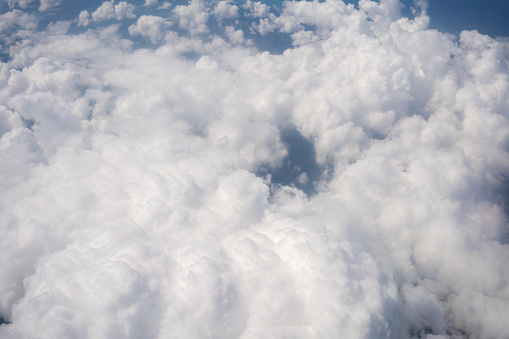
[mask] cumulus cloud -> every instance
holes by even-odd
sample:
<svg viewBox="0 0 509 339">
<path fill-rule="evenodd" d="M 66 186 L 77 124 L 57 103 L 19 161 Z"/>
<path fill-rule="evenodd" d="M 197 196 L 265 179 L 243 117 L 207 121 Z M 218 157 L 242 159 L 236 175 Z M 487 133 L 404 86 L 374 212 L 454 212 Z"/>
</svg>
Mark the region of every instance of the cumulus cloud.
<svg viewBox="0 0 509 339">
<path fill-rule="evenodd" d="M 101 21 L 105 20 L 112 19 L 120 20 L 124 18 L 135 18 L 134 11 L 134 6 L 124 1 L 119 3 L 115 5 L 115 0 L 103 2 L 101 6 L 95 11 L 91 14 L 93 21 Z"/>
<path fill-rule="evenodd" d="M 0 15 L 0 45 L 2 53 L 7 53 L 10 47 L 17 42 L 21 42 L 25 40 L 33 34 L 37 27 L 38 21 L 36 17 L 15 9 L 14 10 L 1 14 Z"/>
<path fill-rule="evenodd" d="M 263 17 L 267 16 L 270 12 L 270 7 L 263 3 L 259 1 L 254 2 L 250 0 L 248 0 L 243 4 L 243 8 L 247 11 L 247 15 L 249 16 L 258 17 Z"/>
<path fill-rule="evenodd" d="M 86 31 L 61 21 L 37 32 L 37 17 L 15 10 L 2 14 L 0 29 L 2 48 L 10 54 L 0 65 L 0 311 L 2 338 L 60 337 L 171 338 L 285 338 L 506 338 L 509 329 L 504 317 L 509 311 L 509 236 L 507 193 L 509 169 L 509 80 L 506 41 L 467 30 L 456 36 L 430 29 L 424 4 L 418 5 L 413 17 L 402 17 L 399 1 L 360 1 L 358 7 L 336 0 L 324 2 L 287 2 L 277 11 L 259 2 L 238 3 L 196 0 L 156 9 L 156 2 L 146 1 L 152 13 L 135 16 L 134 5 L 107 1 L 91 14 L 84 9 L 74 25 L 96 24 Z M 253 44 L 276 35 L 289 40 L 285 52 L 278 54 Z M 112 26 L 102 20 L 136 18 L 135 24 Z M 139 49 L 132 36 L 144 36 L 154 44 Z M 286 184 L 275 179 L 285 166 L 292 166 Z M 220 20 L 209 20 L 209 15 L 232 20 L 223 29 Z M 302 148 L 291 144 L 290 131 L 299 137 Z"/>
<path fill-rule="evenodd" d="M 234 44 L 239 44 L 244 42 L 245 40 L 244 35 L 244 31 L 240 30 L 234 30 L 236 29 L 232 26 L 228 26 L 226 27 L 225 28 L 225 33 L 230 42 Z"/>
<path fill-rule="evenodd" d="M 136 24 L 129 26 L 129 34 L 134 35 L 140 35 L 148 38 L 154 43 L 161 41 L 164 37 L 167 27 L 171 25 L 171 22 L 158 16 L 144 15 L 139 17 Z"/>
<path fill-rule="evenodd" d="M 88 26 L 88 25 L 90 22 L 90 14 L 88 11 L 84 10 L 85 11 L 81 11 L 77 19 L 78 26 Z"/>
<path fill-rule="evenodd" d="M 207 33 L 209 30 L 207 26 L 208 18 L 208 13 L 209 9 L 205 5 L 205 3 L 201 0 L 191 0 L 187 6 L 181 5 L 176 6 L 173 12 L 178 19 L 180 28 L 187 30 L 191 35 L 195 35 L 200 34 Z"/>
<path fill-rule="evenodd" d="M 239 16 L 238 10 L 239 10 L 238 6 L 234 5 L 231 4 L 231 1 L 225 1 L 223 0 L 218 3 L 214 9 L 214 13 L 219 19 L 236 18 Z"/>
<path fill-rule="evenodd" d="M 135 18 L 134 12 L 135 8 L 132 4 L 125 2 L 121 2 L 115 5 L 115 1 L 111 0 L 102 3 L 95 11 L 91 13 L 86 10 L 81 11 L 76 21 L 79 26 L 88 26 L 91 19 L 95 22 L 98 22 L 112 19 L 121 20 L 127 18 Z"/>
</svg>

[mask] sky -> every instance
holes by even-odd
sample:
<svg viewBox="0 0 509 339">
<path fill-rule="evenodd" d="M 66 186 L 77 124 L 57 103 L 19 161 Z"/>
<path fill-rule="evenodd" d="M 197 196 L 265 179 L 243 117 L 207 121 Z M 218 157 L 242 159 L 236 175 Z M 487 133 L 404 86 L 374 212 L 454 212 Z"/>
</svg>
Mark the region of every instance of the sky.
<svg viewBox="0 0 509 339">
<path fill-rule="evenodd" d="M 231 0 L 133 0 L 119 1 L 1 0 L 0 5 L 0 321 L 0 338 L 421 338 L 438 339 L 507 338 L 509 306 L 509 31 L 504 15 L 509 7 L 507 0 L 474 1 L 319 1 L 266 2 Z"/>
<path fill-rule="evenodd" d="M 495 37 L 507 37 L 509 34 L 509 24 L 506 19 L 506 15 L 509 11 L 509 2 L 505 0 L 490 0 L 481 2 L 477 1 L 466 1 L 452 0 L 448 1 L 430 0 L 428 9 L 431 19 L 431 27 L 447 32 L 458 34 L 463 30 L 477 30 L 482 33 Z"/>
</svg>

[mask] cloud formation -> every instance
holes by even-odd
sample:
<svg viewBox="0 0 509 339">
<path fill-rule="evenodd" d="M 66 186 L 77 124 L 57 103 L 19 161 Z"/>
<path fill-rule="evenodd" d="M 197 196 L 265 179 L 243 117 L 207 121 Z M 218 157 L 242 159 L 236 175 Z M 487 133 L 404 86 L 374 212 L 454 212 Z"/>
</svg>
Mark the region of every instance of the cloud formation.
<svg viewBox="0 0 509 339">
<path fill-rule="evenodd" d="M 90 17 L 93 21 L 98 22 L 112 19 L 121 20 L 125 18 L 135 18 L 134 12 L 135 8 L 133 5 L 124 1 L 117 4 L 115 4 L 115 0 L 112 0 L 103 2 L 92 14 L 85 10 L 81 12 L 77 20 L 79 26 L 87 26 L 90 22 Z"/>
<path fill-rule="evenodd" d="M 242 3 L 194 0 L 156 9 L 157 0 L 142 4 L 103 2 L 92 14 L 84 9 L 74 22 L 62 21 L 37 29 L 37 14 L 14 9 L 0 15 L 0 41 L 6 57 L 0 68 L 0 185 L 0 317 L 10 322 L 0 325 L 1 338 L 197 338 L 201 337 L 226 338 L 505 338 L 509 329 L 505 317 L 509 312 L 508 176 L 509 172 L 509 90 L 507 41 L 466 30 L 457 37 L 430 29 L 425 3 L 419 3 L 413 17 L 403 17 L 399 1 L 359 1 L 358 7 L 335 0 L 323 2 L 285 2 L 281 9 L 250 1 Z M 288 131 L 297 133 L 313 147 L 314 158 L 300 159 L 322 172 L 314 176 L 288 160 L 300 158 L 285 136 Z M 272 181 L 272 174 L 291 164 L 294 186 Z M 288 39 L 288 48 L 281 54 L 261 49 L 265 40 Z M 312 185 L 313 192 L 299 188 Z"/>
<path fill-rule="evenodd" d="M 163 18 L 156 16 L 148 15 L 144 15 L 139 17 L 136 24 L 129 26 L 129 34 L 133 36 L 140 35 L 149 38 L 151 42 L 156 43 L 160 41 L 164 38 L 166 32 L 166 28 L 172 24 L 171 22 Z"/>
</svg>

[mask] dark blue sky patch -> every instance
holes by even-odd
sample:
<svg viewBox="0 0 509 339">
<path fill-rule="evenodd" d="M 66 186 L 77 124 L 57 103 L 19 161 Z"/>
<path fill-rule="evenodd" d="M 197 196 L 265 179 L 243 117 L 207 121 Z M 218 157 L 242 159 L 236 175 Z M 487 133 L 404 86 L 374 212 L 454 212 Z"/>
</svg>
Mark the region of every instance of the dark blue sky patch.
<svg viewBox="0 0 509 339">
<path fill-rule="evenodd" d="M 495 188 L 495 200 L 501 205 L 504 210 L 507 222 L 509 219 L 509 175 L 502 175 L 501 177 L 499 186 Z M 506 223 L 506 228 L 501 235 L 499 241 L 503 244 L 509 244 L 509 224 Z"/>
<path fill-rule="evenodd" d="M 10 55 L 8 53 L 4 53 L 0 52 L 0 62 L 7 63 L 10 59 Z"/>
<path fill-rule="evenodd" d="M 252 39 L 258 48 L 263 51 L 268 51 L 272 54 L 282 54 L 285 50 L 293 47 L 291 38 L 289 34 L 281 33 L 277 32 L 273 32 L 267 34 L 263 36 L 259 34 L 254 35 L 246 34 L 246 38 Z"/>
<path fill-rule="evenodd" d="M 288 156 L 285 158 L 283 166 L 271 171 L 264 169 L 258 171 L 257 176 L 271 175 L 272 184 L 276 184 L 294 186 L 302 190 L 308 195 L 312 195 L 316 193 L 315 183 L 320 179 L 324 169 L 317 164 L 315 154 L 313 143 L 305 138 L 295 129 L 289 129 L 281 131 L 281 138 L 288 151 Z"/>
<path fill-rule="evenodd" d="M 480 33 L 489 35 L 493 37 L 509 35 L 509 22 L 508 18 L 509 12 L 509 1 L 505 0 L 487 0 L 483 1 L 471 0 L 429 0 L 429 4 L 428 13 L 430 17 L 430 26 L 440 31 L 458 34 L 463 30 L 478 30 Z"/>
<path fill-rule="evenodd" d="M 25 127 L 31 131 L 33 131 L 33 127 L 36 123 L 37 122 L 33 119 L 26 119 L 22 117 L 21 118 L 21 119 Z"/>
</svg>

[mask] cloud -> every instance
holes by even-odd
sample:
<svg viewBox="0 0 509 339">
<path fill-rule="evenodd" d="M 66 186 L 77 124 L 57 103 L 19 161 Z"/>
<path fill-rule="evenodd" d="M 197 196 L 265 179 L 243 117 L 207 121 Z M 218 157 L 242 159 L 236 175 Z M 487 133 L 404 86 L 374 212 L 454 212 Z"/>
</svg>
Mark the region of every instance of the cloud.
<svg viewBox="0 0 509 339">
<path fill-rule="evenodd" d="M 160 17 L 154 16 L 144 15 L 139 17 L 136 24 L 129 26 L 129 34 L 134 36 L 135 35 L 140 35 L 146 37 L 150 39 L 152 43 L 155 43 L 162 40 L 165 34 L 166 28 L 171 25 L 171 22 Z"/>
<path fill-rule="evenodd" d="M 17 6 L 18 6 L 21 8 L 27 8 L 30 3 L 34 1 L 32 0 L 7 0 L 6 2 L 11 9 Z"/>
<path fill-rule="evenodd" d="M 145 6 L 153 6 L 157 4 L 158 2 L 158 0 L 145 0 Z"/>
<path fill-rule="evenodd" d="M 62 3 L 62 0 L 41 0 L 39 10 L 41 11 L 45 11 L 51 8 L 58 6 Z"/>
<path fill-rule="evenodd" d="M 243 4 L 243 8 L 247 11 L 247 15 L 255 17 L 263 17 L 267 16 L 270 12 L 269 10 L 269 6 L 261 2 L 257 1 L 253 2 L 253 1 L 248 0 Z"/>
<path fill-rule="evenodd" d="M 165 2 L 158 8 L 161 9 L 168 9 L 173 5 L 169 2 Z"/>
<path fill-rule="evenodd" d="M 78 25 L 81 26 L 88 26 L 88 25 L 90 22 L 90 14 L 88 11 L 84 10 L 85 11 L 81 11 L 77 19 Z"/>
<path fill-rule="evenodd" d="M 114 5 L 114 0 L 103 2 L 101 6 L 95 11 L 91 14 L 94 21 L 101 21 L 115 18 L 116 20 L 120 20 L 124 18 L 135 18 L 134 11 L 134 6 L 124 1 Z"/>
<path fill-rule="evenodd" d="M 8 52 L 9 47 L 15 44 L 15 42 L 19 42 L 23 41 L 33 33 L 37 27 L 38 21 L 36 17 L 15 9 L 14 10 L 1 14 L 0 15 L 0 42 L 1 52 L 4 53 Z"/>
<path fill-rule="evenodd" d="M 231 5 L 231 3 L 227 1 L 220 1 L 216 6 L 214 9 L 214 13 L 218 18 L 222 19 L 235 18 L 239 17 L 239 13 L 238 12 L 239 8 L 235 5 Z"/>
<path fill-rule="evenodd" d="M 226 35 L 231 43 L 235 44 L 239 44 L 245 42 L 244 33 L 245 32 L 241 30 L 237 30 L 232 26 L 227 26 L 226 28 L 225 26 L 225 31 Z"/>
<path fill-rule="evenodd" d="M 121 20 L 127 18 L 132 19 L 136 17 L 134 14 L 135 8 L 132 4 L 125 2 L 121 2 L 114 6 L 115 1 L 111 0 L 102 3 L 95 11 L 91 13 L 86 10 L 81 11 L 77 19 L 76 19 L 78 26 L 88 26 L 91 18 L 95 22 L 99 22 L 112 19 Z"/>
<path fill-rule="evenodd" d="M 208 32 L 209 30 L 207 26 L 208 18 L 208 12 L 207 8 L 202 0 L 191 0 L 187 6 L 181 5 L 176 6 L 173 12 L 178 19 L 180 28 L 188 31 L 192 35 L 203 34 Z"/>
<path fill-rule="evenodd" d="M 183 4 L 138 12 L 131 3 L 107 1 L 91 14 L 83 9 L 76 22 L 58 22 L 37 31 L 38 17 L 15 9 L 2 15 L 0 30 L 3 51 L 10 53 L 0 67 L 0 266 L 0 316 L 11 323 L 0 325 L 1 338 L 109 337 L 122 338 L 214 337 L 371 338 L 504 338 L 507 333 L 509 258 L 507 206 L 509 81 L 507 69 L 507 42 L 467 30 L 457 37 L 432 30 L 423 4 L 413 17 L 402 17 L 398 1 L 361 1 L 358 7 L 340 2 L 286 2 L 280 11 L 252 1 L 244 3 L 193 1 Z M 291 186 L 275 180 L 278 169 L 292 165 Z M 289 131 L 302 138 L 313 152 L 290 145 Z M 287 45 L 281 54 L 261 49 L 267 41 Z M 109 23 L 102 20 L 136 18 L 135 23 Z M 151 46 L 132 39 L 138 35 L 151 40 Z M 315 187 L 305 192 L 297 187 Z"/>
</svg>

